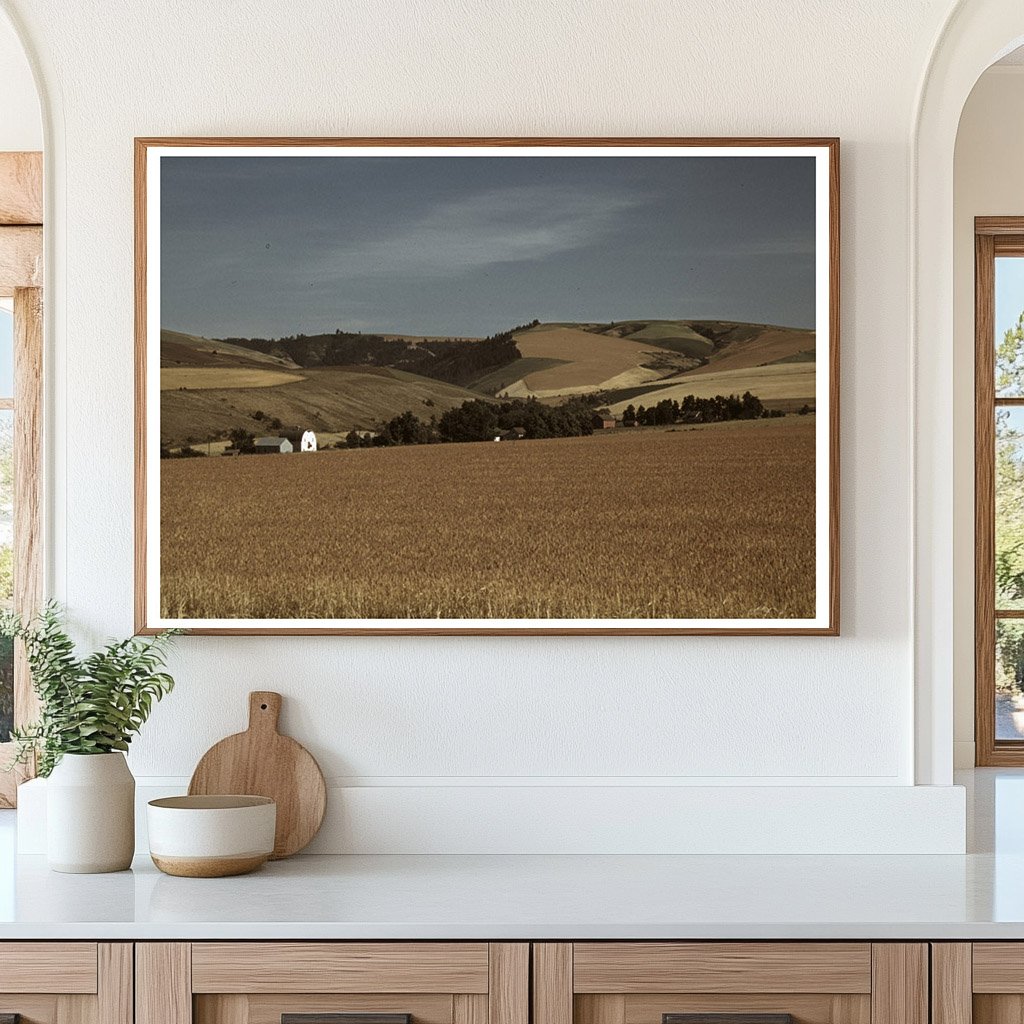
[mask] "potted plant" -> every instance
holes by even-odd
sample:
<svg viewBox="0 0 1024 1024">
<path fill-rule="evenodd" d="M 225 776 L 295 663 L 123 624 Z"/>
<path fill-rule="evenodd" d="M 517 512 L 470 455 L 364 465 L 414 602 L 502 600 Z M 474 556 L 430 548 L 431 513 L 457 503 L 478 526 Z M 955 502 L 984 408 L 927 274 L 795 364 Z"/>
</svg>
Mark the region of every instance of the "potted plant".
<svg viewBox="0 0 1024 1024">
<path fill-rule="evenodd" d="M 133 736 L 149 717 L 153 704 L 173 689 L 173 678 L 163 670 L 169 639 L 179 631 L 170 631 L 151 638 L 116 641 L 82 658 L 77 656 L 57 605 L 50 602 L 37 618 L 25 624 L 15 612 L 0 612 L 0 634 L 24 642 L 33 688 L 40 701 L 39 721 L 11 733 L 18 750 L 14 765 L 36 757 L 38 776 L 47 777 L 47 849 L 49 866 L 56 871 L 79 873 L 118 871 L 129 867 L 134 853 L 134 781 L 124 757 Z"/>
</svg>

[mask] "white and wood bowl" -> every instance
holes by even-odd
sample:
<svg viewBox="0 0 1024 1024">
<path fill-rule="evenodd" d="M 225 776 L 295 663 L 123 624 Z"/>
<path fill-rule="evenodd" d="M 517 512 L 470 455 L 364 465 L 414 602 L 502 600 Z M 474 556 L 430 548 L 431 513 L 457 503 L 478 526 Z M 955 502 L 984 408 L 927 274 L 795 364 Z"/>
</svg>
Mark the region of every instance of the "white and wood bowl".
<svg viewBox="0 0 1024 1024">
<path fill-rule="evenodd" d="M 151 859 L 160 870 L 170 875 L 189 877 L 223 877 L 247 873 L 261 866 L 274 851 L 276 819 L 276 803 L 268 797 L 245 795 L 202 795 L 161 798 L 148 802 L 147 815 Z"/>
</svg>

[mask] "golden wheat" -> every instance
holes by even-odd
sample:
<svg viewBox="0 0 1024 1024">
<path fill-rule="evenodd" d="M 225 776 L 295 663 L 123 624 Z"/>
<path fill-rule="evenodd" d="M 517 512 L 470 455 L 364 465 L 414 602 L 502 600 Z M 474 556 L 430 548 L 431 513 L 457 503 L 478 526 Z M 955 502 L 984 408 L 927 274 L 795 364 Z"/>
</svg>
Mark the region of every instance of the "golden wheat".
<svg viewBox="0 0 1024 1024">
<path fill-rule="evenodd" d="M 170 618 L 803 618 L 814 616 L 815 556 L 814 417 L 790 418 L 669 430 L 617 430 L 580 438 L 356 450 L 256 457 L 167 460 L 161 463 L 161 602 L 163 615 Z"/>
</svg>

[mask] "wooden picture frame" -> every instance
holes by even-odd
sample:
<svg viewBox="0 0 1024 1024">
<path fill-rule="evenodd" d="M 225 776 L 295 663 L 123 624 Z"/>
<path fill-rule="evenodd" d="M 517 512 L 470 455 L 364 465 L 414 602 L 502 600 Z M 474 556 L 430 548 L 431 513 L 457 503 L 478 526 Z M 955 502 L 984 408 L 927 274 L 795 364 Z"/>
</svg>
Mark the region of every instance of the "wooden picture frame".
<svg viewBox="0 0 1024 1024">
<path fill-rule="evenodd" d="M 812 635 L 833 636 L 839 633 L 839 159 L 839 140 L 834 138 L 352 138 L 323 139 L 289 138 L 153 138 L 135 139 L 135 205 L 136 465 L 135 559 L 136 565 L 136 631 L 147 635 L 172 625 L 210 635 L 245 633 L 252 634 L 509 635 Z M 207 440 L 198 427 L 198 441 L 169 437 L 163 450 L 157 427 L 162 399 L 159 351 L 163 331 L 183 331 L 185 326 L 162 323 L 161 318 L 164 303 L 162 272 L 181 263 L 164 264 L 161 247 L 169 236 L 173 258 L 180 260 L 182 251 L 174 239 L 184 235 L 160 223 L 168 208 L 161 205 L 165 200 L 179 210 L 181 194 L 169 201 L 162 190 L 164 167 L 181 168 L 186 164 L 162 164 L 167 160 L 191 159 L 193 168 L 218 158 L 284 157 L 396 160 L 403 157 L 453 159 L 470 156 L 498 159 L 559 157 L 568 162 L 594 156 L 608 159 L 655 157 L 670 160 L 714 158 L 738 167 L 736 159 L 748 160 L 753 168 L 756 161 L 777 156 L 787 160 L 806 157 L 813 161 L 813 192 L 803 198 L 813 204 L 813 244 L 810 253 L 793 241 L 779 242 L 780 259 L 785 262 L 798 248 L 813 269 L 803 281 L 813 289 L 813 340 L 807 350 L 796 351 L 778 358 L 777 363 L 811 363 L 813 370 L 788 367 L 777 374 L 803 375 L 801 387 L 807 388 L 807 373 L 813 378 L 813 387 L 800 412 L 813 412 L 813 468 L 810 455 L 805 457 L 806 478 L 814 481 L 813 541 L 805 539 L 801 550 L 802 564 L 800 612 L 783 615 L 766 599 L 760 606 L 747 608 L 744 615 L 688 617 L 651 613 L 620 618 L 602 614 L 591 618 L 548 614 L 520 617 L 450 615 L 428 608 L 411 615 L 366 618 L 349 615 L 342 617 L 253 616 L 220 611 L 228 606 L 218 604 L 216 614 L 194 614 L 202 605 L 196 597 L 167 597 L 161 586 L 166 573 L 161 560 L 160 533 L 162 520 L 155 496 L 180 492 L 180 487 L 160 489 L 162 454 L 174 456 L 195 445 L 207 445 L 209 454 L 214 454 L 213 445 L 228 445 L 227 439 Z M 643 325 L 636 333 L 666 329 L 664 324 L 684 325 L 684 320 L 664 321 L 665 312 L 642 312 L 638 323 L 618 318 L 597 318 L 597 322 L 551 316 L 550 320 L 535 319 L 524 327 L 541 332 L 563 330 L 573 332 L 584 330 L 596 335 L 606 326 L 613 333 L 624 325 Z M 176 335 L 194 345 L 205 344 L 203 351 L 224 361 L 236 355 L 215 347 L 245 340 L 247 353 L 257 343 L 252 333 L 241 337 L 212 331 L 205 335 L 190 330 Z M 397 340 L 411 349 L 441 343 L 442 335 L 406 335 L 394 333 L 394 328 L 384 324 L 368 327 L 372 337 L 384 341 Z M 611 426 L 622 425 L 629 411 L 616 411 L 614 397 L 622 405 L 621 389 L 598 388 L 597 402 L 609 401 L 594 412 L 595 424 L 600 416 Z M 759 320 L 721 319 L 685 320 L 685 324 L 729 324 L 728 331 L 742 327 L 794 332 L 799 328 L 773 327 L 781 322 L 765 316 Z M 199 368 L 188 360 L 173 380 L 185 380 L 184 385 L 169 384 L 167 389 L 182 392 L 164 400 L 185 403 L 200 400 L 188 392 L 201 389 L 188 374 Z M 283 417 L 277 417 L 280 435 L 260 439 L 264 450 L 299 451 L 298 434 L 293 443 L 283 436 L 287 429 L 279 425 Z M 350 444 L 369 443 L 371 434 L 375 444 L 390 428 L 382 418 L 369 430 L 351 429 Z M 194 577 L 189 594 L 199 593 L 205 587 L 195 561 L 184 559 Z M 698 409 L 695 419 L 669 419 L 681 431 L 694 422 L 703 431 L 706 413 Z M 517 410 L 516 401 L 501 382 L 490 401 L 510 403 Z M 562 401 L 539 393 L 530 383 L 524 401 Z M 701 336 L 714 355 L 731 342 Z M 762 190 L 762 210 L 779 203 L 769 190 Z M 232 452 L 245 451 L 254 442 L 244 437 L 227 449 Z M 758 554 L 750 559 L 750 572 L 760 572 L 766 562 Z M 519 435 L 513 435 L 510 428 L 500 427 L 502 440 L 514 440 L 526 431 L 518 426 Z M 705 365 L 713 357 L 683 353 L 681 357 Z M 524 343 L 517 327 L 508 332 L 517 345 Z M 783 399 L 789 403 L 788 414 L 796 412 L 795 399 Z M 693 260 L 695 273 L 702 264 L 702 253 Z M 280 352 L 279 343 L 271 340 L 269 352 Z M 771 411 L 753 394 L 765 416 Z M 242 604 L 256 606 L 256 600 L 243 596 Z M 203 473 L 213 473 L 212 463 L 204 463 Z M 461 344 L 462 338 L 448 336 L 445 341 Z M 303 368 L 302 364 L 292 362 L 288 372 Z M 745 366 L 750 366 L 753 356 L 747 354 Z M 684 416 L 677 409 L 665 415 Z M 178 516 L 178 511 L 165 512 L 165 516 Z M 755 250 L 760 243 L 752 242 L 748 249 Z M 807 567 L 809 558 L 813 558 L 813 571 Z M 723 608 L 729 603 L 727 594 L 722 599 Z M 348 328 L 345 340 L 356 333 Z M 658 380 L 671 380 L 671 372 Z M 582 387 L 590 387 L 588 380 L 580 382 Z M 679 387 L 693 387 L 689 380 Z M 231 428 L 243 435 L 243 427 Z M 788 172 L 790 165 L 777 164 Z M 546 359 L 547 364 L 565 361 Z M 531 449 L 536 460 L 539 449 Z M 798 429 L 795 422 L 786 429 Z M 177 557 L 177 548 L 168 557 Z M 741 258 L 752 256 L 748 250 Z M 622 316 L 634 315 L 623 310 Z M 531 437 L 549 434 L 527 434 Z"/>
</svg>

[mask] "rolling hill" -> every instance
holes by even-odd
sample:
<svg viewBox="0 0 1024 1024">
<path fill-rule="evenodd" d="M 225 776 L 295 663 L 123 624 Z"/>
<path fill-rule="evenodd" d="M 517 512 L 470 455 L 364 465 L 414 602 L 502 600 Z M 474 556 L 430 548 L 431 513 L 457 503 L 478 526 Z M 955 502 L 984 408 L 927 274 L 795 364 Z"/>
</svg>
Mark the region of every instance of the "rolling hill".
<svg viewBox="0 0 1024 1024">
<path fill-rule="evenodd" d="M 297 368 L 297 364 L 286 357 L 264 353 L 225 342 L 163 329 L 161 333 L 160 367 L 278 367 Z"/>
<path fill-rule="evenodd" d="M 800 364 L 802 371 L 771 377 L 771 392 L 793 390 L 780 398 L 806 398 L 809 385 L 813 396 L 815 340 L 814 331 L 764 324 L 698 320 L 633 320 L 608 323 L 544 323 L 513 333 L 521 357 L 471 382 L 472 389 L 492 395 L 549 400 L 580 393 L 608 392 L 610 398 L 624 391 L 634 396 L 670 385 L 683 387 L 686 380 L 712 375 L 716 384 L 747 390 L 742 375 L 718 376 L 728 371 L 750 371 L 750 386 L 768 387 L 768 376 L 752 372 L 776 364 Z M 702 395 L 710 381 L 698 385 Z"/>
<path fill-rule="evenodd" d="M 355 428 L 372 429 L 408 409 L 424 421 L 474 398 L 536 398 L 550 405 L 573 395 L 597 393 L 618 414 L 629 404 L 652 404 L 663 398 L 751 392 L 773 407 L 791 409 L 813 401 L 815 393 L 815 332 L 775 325 L 713 320 L 654 320 L 532 324 L 489 339 L 414 339 L 408 336 L 321 336 L 272 342 L 238 339 L 228 342 L 164 330 L 161 339 L 161 442 L 169 447 L 226 437 L 237 427 L 254 433 L 310 429 L 337 435 Z M 485 353 L 479 361 L 468 350 Z"/>
</svg>

